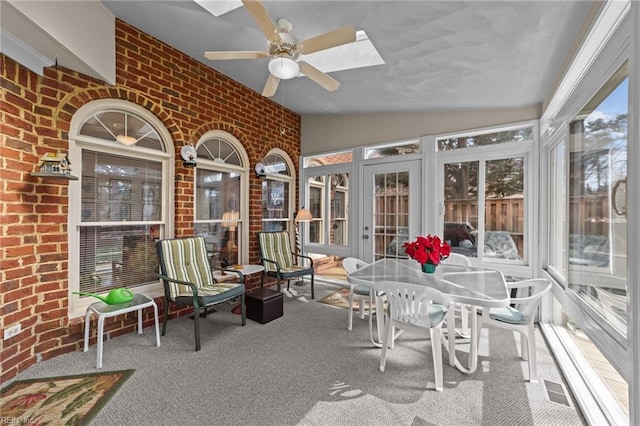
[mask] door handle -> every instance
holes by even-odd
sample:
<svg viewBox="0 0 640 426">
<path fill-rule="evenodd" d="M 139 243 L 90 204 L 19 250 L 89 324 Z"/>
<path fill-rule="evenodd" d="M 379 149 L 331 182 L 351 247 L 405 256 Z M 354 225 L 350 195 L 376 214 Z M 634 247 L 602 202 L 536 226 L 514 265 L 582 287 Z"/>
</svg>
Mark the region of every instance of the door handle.
<svg viewBox="0 0 640 426">
<path fill-rule="evenodd" d="M 365 239 L 369 239 L 369 235 L 367 234 L 363 234 L 362 238 Z"/>
</svg>

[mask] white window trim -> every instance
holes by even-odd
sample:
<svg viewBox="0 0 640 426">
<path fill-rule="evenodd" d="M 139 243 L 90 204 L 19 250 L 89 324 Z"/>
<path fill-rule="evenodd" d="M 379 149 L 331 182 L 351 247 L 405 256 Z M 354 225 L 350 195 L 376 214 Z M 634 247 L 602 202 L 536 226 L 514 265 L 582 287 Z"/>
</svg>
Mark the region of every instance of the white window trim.
<svg viewBox="0 0 640 426">
<path fill-rule="evenodd" d="M 523 157 L 525 164 L 525 205 L 524 209 L 525 217 L 524 229 L 526 238 L 524 247 L 525 261 L 485 260 L 484 265 L 500 269 L 504 274 L 523 277 L 532 277 L 534 273 L 534 267 L 537 263 L 537 248 L 538 240 L 534 231 L 534 227 L 539 197 L 538 182 L 536 171 L 538 167 L 538 157 L 535 153 L 539 145 L 538 137 L 539 131 L 538 121 L 526 121 L 510 124 L 474 129 L 462 133 L 448 134 L 441 134 L 429 137 L 427 143 L 431 141 L 435 159 L 436 180 L 433 176 L 427 177 L 437 184 L 427 187 L 436 194 L 439 201 L 437 214 L 435 218 L 435 228 L 440 236 L 444 233 L 442 216 L 444 212 L 444 185 L 442 171 L 444 164 L 452 162 L 488 161 L 516 157 Z M 525 127 L 531 127 L 533 140 L 473 147 L 442 151 L 437 151 L 438 140 L 452 138 L 460 138 L 477 135 L 521 129 Z M 484 209 L 478 209 L 479 223 L 484 221 Z M 484 187 L 484 178 L 479 184 L 479 189 Z M 479 179 L 485 175 L 482 171 Z"/>
<path fill-rule="evenodd" d="M 174 234 L 174 177 L 175 173 L 173 144 L 170 134 L 161 121 L 146 109 L 130 102 L 116 99 L 103 99 L 87 103 L 76 111 L 71 120 L 69 134 L 69 159 L 73 167 L 82 167 L 82 149 L 91 149 L 106 153 L 121 155 L 125 153 L 131 153 L 163 163 L 162 179 L 163 183 L 163 198 L 161 223 L 165 225 L 163 238 L 171 238 Z M 163 153 L 159 151 L 142 147 L 119 145 L 99 139 L 80 135 L 80 129 L 88 117 L 104 109 L 116 109 L 125 110 L 135 114 L 152 124 L 157 131 L 167 151 Z M 91 225 L 91 223 L 81 223 L 81 192 L 82 178 L 77 181 L 69 181 L 68 239 L 69 256 L 68 263 L 68 314 L 70 318 L 80 317 L 84 315 L 88 305 L 96 300 L 88 298 L 81 299 L 72 292 L 79 290 L 79 261 L 80 257 L 79 248 L 79 224 Z M 160 280 L 156 283 L 135 288 L 137 292 L 142 292 L 151 297 L 157 297 L 165 294 Z"/>
<path fill-rule="evenodd" d="M 322 188 L 322 207 L 323 217 L 321 229 L 324 240 L 327 241 L 328 235 L 327 223 L 330 219 L 329 202 L 326 179 L 323 184 L 317 183 L 312 183 L 311 179 L 320 176 L 325 177 L 329 175 L 347 175 L 349 184 L 347 203 L 349 206 L 357 195 L 358 191 L 354 190 L 354 185 L 358 180 L 354 178 L 354 162 L 307 167 L 301 173 L 303 177 L 301 188 L 301 207 L 309 206 L 309 194 L 308 187 L 311 186 Z M 348 223 L 349 221 L 347 236 L 349 243 L 346 245 L 334 245 L 326 243 L 309 243 L 308 235 L 305 236 L 305 252 L 341 256 L 345 257 L 355 255 L 354 248 L 358 245 L 354 245 L 354 230 L 356 233 L 358 228 L 355 223 L 356 217 L 347 210 Z M 314 156 L 310 158 L 316 158 L 319 156 Z"/>
<path fill-rule="evenodd" d="M 555 143 L 554 134 L 559 129 L 565 133 L 569 123 L 626 59 L 630 57 L 629 72 L 629 99 L 628 136 L 630 141 L 637 140 L 640 133 L 638 111 L 640 92 L 637 82 L 640 71 L 640 29 L 640 4 L 626 0 L 606 2 L 600 15 L 592 27 L 576 57 L 555 92 L 541 119 L 542 144 L 545 148 L 541 154 L 544 169 L 548 167 L 548 147 Z M 579 309 L 558 284 L 554 286 L 552 293 L 572 316 L 578 320 L 582 329 L 588 331 L 589 337 L 626 379 L 629 385 L 629 424 L 637 424 L 640 419 L 640 340 L 637 336 L 640 329 L 638 278 L 640 274 L 639 262 L 628 262 L 627 269 L 629 299 L 628 346 L 621 345 L 609 335 L 604 327 L 583 309 Z M 557 355 L 565 350 L 560 344 L 552 344 L 551 347 L 574 392 L 585 392 L 586 388 L 579 374 L 570 374 L 576 368 L 568 358 Z M 637 182 L 639 178 L 640 151 L 638 144 L 628 143 L 628 182 Z M 580 404 L 589 422 L 598 421 L 604 413 L 601 408 L 612 416 L 611 408 L 588 404 Z M 627 189 L 629 212 L 638 212 L 640 206 L 637 189 L 631 184 Z M 627 259 L 637 259 L 640 252 L 640 240 L 631 237 L 627 244 Z M 637 235 L 640 228 L 640 215 L 631 213 L 628 217 L 627 235 Z M 624 422 L 623 417 L 614 414 L 614 418 L 606 418 L 610 423 Z M 544 240 L 540 247 L 545 247 L 548 242 L 548 233 L 541 233 Z M 548 213 L 549 206 L 545 204 L 546 208 L 541 214 Z M 555 283 L 554 276 L 546 274 Z"/>
<path fill-rule="evenodd" d="M 287 207 L 287 218 L 286 222 L 287 230 L 291 235 L 292 224 L 294 219 L 295 201 L 295 196 L 297 193 L 294 164 L 289 155 L 281 149 L 277 148 L 274 148 L 269 151 L 265 157 L 276 154 L 281 157 L 285 162 L 289 171 L 288 176 L 280 173 L 266 173 L 265 178 L 270 180 L 286 182 L 289 184 L 289 199 Z M 261 219 L 262 223 L 271 221 L 274 222 L 283 222 L 283 219 Z"/>
<path fill-rule="evenodd" d="M 547 136 L 554 132 L 563 120 L 559 115 L 566 104 L 571 103 L 570 97 L 575 96 L 577 85 L 585 76 L 595 60 L 600 54 L 610 39 L 617 30 L 622 21 L 629 11 L 631 0 L 611 0 L 606 2 L 593 25 L 581 45 L 572 62 L 563 76 L 541 118 L 541 134 Z"/>
<path fill-rule="evenodd" d="M 197 167 L 208 170 L 238 173 L 240 176 L 240 185 L 242 196 L 239 201 L 240 205 L 240 225 L 242 240 L 240 247 L 239 259 L 249 259 L 249 222 L 249 176 L 248 172 L 249 168 L 249 159 L 246 150 L 240 141 L 232 134 L 222 130 L 211 130 L 202 135 L 196 144 L 196 150 L 203 143 L 210 139 L 216 138 L 224 140 L 233 146 L 239 156 L 240 166 L 236 165 L 197 158 Z M 198 202 L 197 195 L 194 195 L 194 223 L 208 223 L 212 222 L 208 220 L 196 220 L 196 213 Z M 194 189 L 196 185 L 196 173 L 194 173 Z"/>
</svg>

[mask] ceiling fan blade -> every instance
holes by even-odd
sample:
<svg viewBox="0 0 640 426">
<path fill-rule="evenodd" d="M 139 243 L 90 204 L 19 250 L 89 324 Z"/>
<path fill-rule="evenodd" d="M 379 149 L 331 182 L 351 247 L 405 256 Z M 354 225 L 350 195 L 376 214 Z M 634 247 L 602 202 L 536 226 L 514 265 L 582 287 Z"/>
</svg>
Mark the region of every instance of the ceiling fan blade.
<svg viewBox="0 0 640 426">
<path fill-rule="evenodd" d="M 279 78 L 269 73 L 269 77 L 267 81 L 263 90 L 262 95 L 266 97 L 270 97 L 274 95 L 278 87 L 280 80 Z"/>
<path fill-rule="evenodd" d="M 301 60 L 298 64 L 302 73 L 315 82 L 329 91 L 335 91 L 340 86 L 339 82 L 328 75 L 309 64 Z"/>
<path fill-rule="evenodd" d="M 254 19 L 268 40 L 274 42 L 280 42 L 281 39 L 272 20 L 261 1 L 257 0 L 242 0 L 242 2 Z"/>
<path fill-rule="evenodd" d="M 209 52 L 205 52 L 204 55 L 207 59 L 214 60 L 221 60 L 244 59 L 251 59 L 260 58 L 268 56 L 268 52 L 256 51 L 225 51 L 215 52 L 211 51 Z"/>
<path fill-rule="evenodd" d="M 346 26 L 329 32 L 305 40 L 300 43 L 300 50 L 304 55 L 338 46 L 356 41 L 356 32 L 354 28 L 350 26 Z"/>
</svg>

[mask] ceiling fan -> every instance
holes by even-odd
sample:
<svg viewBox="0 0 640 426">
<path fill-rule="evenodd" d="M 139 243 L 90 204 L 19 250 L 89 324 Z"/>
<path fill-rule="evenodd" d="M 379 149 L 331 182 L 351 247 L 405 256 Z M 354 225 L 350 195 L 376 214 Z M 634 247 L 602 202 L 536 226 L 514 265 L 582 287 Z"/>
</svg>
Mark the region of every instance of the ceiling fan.
<svg viewBox="0 0 640 426">
<path fill-rule="evenodd" d="M 330 91 L 334 91 L 341 85 L 338 81 L 304 61 L 297 60 L 300 54 L 309 54 L 356 41 L 356 30 L 349 25 L 299 42 L 290 32 L 293 28 L 292 22 L 285 18 L 279 18 L 274 24 L 260 0 L 241 0 L 267 38 L 267 47 L 265 51 L 241 51 L 205 52 L 204 56 L 211 60 L 250 59 L 270 57 L 268 68 L 270 73 L 262 93 L 265 97 L 273 96 L 277 90 L 280 80 L 294 78 L 301 72 L 319 85 Z"/>
</svg>

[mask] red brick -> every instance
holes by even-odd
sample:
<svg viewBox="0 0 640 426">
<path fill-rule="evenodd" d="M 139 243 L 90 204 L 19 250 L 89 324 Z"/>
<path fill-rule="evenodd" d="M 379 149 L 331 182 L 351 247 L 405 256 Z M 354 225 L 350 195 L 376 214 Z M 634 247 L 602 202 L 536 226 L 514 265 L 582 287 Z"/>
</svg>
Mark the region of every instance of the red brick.
<svg viewBox="0 0 640 426">
<path fill-rule="evenodd" d="M 41 77 L 3 56 L 2 71 L 7 94 L 0 109 L 3 138 L 8 139 L 2 148 L 9 150 L 4 157 L 10 166 L 3 169 L 3 223 L 8 231 L 0 240 L 4 261 L 1 274 L 3 293 L 17 291 L 26 285 L 38 295 L 37 302 L 32 295 L 19 299 L 34 306 L 10 312 L 2 321 L 17 321 L 39 333 L 37 348 L 31 334 L 25 334 L 21 349 L 32 345 L 28 354 L 15 351 L 12 341 L 6 342 L 14 352 L 2 351 L 2 378 L 12 377 L 35 362 L 37 352 L 45 359 L 82 348 L 82 319 L 68 320 L 68 253 L 67 218 L 70 182 L 62 179 L 43 179 L 30 176 L 39 166 L 39 159 L 45 152 L 68 152 L 70 120 L 78 109 L 92 100 L 112 97 L 135 102 L 155 114 L 166 126 L 175 144 L 174 155 L 189 138 L 217 129 L 229 131 L 243 143 L 252 164 L 262 159 L 271 148 L 278 147 L 286 150 L 294 162 L 298 161 L 300 138 L 300 117 L 266 98 L 121 21 L 116 19 L 116 86 L 105 86 L 103 82 L 62 67 L 45 69 L 45 76 Z M 193 234 L 194 170 L 183 168 L 178 156 L 176 163 L 175 235 L 184 236 Z M 134 331 L 135 315 L 128 315 L 108 322 L 111 337 Z M 261 207 L 260 182 L 251 178 L 250 207 L 258 212 Z M 172 306 L 170 317 L 189 315 L 192 309 Z M 250 243 L 249 259 L 257 259 L 257 244 Z M 288 134 L 283 138 L 272 131 L 285 126 Z M 145 312 L 144 324 L 150 326 L 154 323 L 151 314 Z M 260 229 L 260 218 L 250 220 L 251 229 Z M 75 175 L 81 174 L 81 165 L 73 165 Z M 57 101 L 72 93 L 63 103 Z"/>
</svg>

